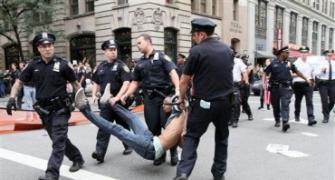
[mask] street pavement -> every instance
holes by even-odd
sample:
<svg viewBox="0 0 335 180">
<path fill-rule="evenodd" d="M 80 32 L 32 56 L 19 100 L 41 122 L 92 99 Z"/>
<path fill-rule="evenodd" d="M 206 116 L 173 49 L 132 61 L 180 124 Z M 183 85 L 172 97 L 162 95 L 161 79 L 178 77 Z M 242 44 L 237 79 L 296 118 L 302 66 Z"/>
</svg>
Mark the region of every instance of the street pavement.
<svg viewBox="0 0 335 180">
<path fill-rule="evenodd" d="M 271 110 L 258 110 L 259 102 L 259 97 L 252 96 L 249 101 L 254 115 L 254 121 L 248 121 L 246 115 L 242 113 L 238 129 L 230 128 L 227 172 L 226 173 L 226 180 L 335 180 L 335 154 L 334 127 L 335 114 L 332 112 L 329 124 L 321 123 L 322 118 L 319 94 L 315 92 L 314 103 L 315 113 L 318 124 L 312 128 L 306 125 L 306 111 L 304 101 L 302 107 L 301 122 L 297 123 L 293 121 L 293 106 L 294 98 L 292 98 L 290 115 L 291 129 L 286 133 L 281 132 L 281 128 L 275 128 Z M 84 168 L 76 173 L 69 173 L 68 168 L 72 163 L 65 157 L 60 180 L 75 179 L 98 180 L 102 179 L 111 180 L 170 180 L 175 176 L 176 168 L 169 165 L 169 156 L 166 163 L 157 167 L 152 165 L 151 161 L 145 160 L 135 153 L 126 156 L 122 155 L 123 147 L 120 141 L 112 136 L 104 164 L 97 164 L 95 160 L 90 157 L 95 147 L 97 128 L 91 124 L 69 127 L 69 139 L 81 150 L 86 162 Z M 27 180 L 34 179 L 43 174 L 51 149 L 51 142 L 43 129 L 25 132 L 0 135 L 0 179 L 7 180 Z M 190 180 L 211 180 L 212 176 L 210 170 L 214 153 L 214 126 L 210 125 L 207 131 L 201 139 L 198 150 L 198 158 Z M 266 150 L 268 144 L 277 144 L 288 145 L 290 151 L 303 153 L 304 157 L 290 157 L 280 153 L 272 153 Z M 137 115 L 143 119 L 143 113 L 137 113 Z"/>
</svg>

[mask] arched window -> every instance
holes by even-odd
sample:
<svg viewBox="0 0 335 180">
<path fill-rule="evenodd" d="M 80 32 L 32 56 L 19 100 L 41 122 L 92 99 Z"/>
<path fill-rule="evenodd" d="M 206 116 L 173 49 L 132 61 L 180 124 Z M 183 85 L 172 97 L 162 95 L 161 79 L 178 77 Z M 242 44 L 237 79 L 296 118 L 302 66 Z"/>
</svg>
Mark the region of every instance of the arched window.
<svg viewBox="0 0 335 180">
<path fill-rule="evenodd" d="M 18 63 L 20 59 L 19 52 L 19 47 L 15 44 L 14 44 L 4 47 L 5 57 L 5 66 L 7 70 L 9 68 L 11 63 L 14 62 Z"/>
<path fill-rule="evenodd" d="M 115 42 L 116 41 L 118 45 L 118 58 L 125 62 L 126 63 L 130 63 L 132 57 L 132 53 L 131 36 L 131 29 L 129 28 L 122 28 L 114 31 Z"/>
<path fill-rule="evenodd" d="M 177 30 L 176 30 L 172 28 L 165 28 L 164 33 L 164 50 L 165 54 L 169 56 L 174 62 L 176 62 L 177 56 Z"/>
<path fill-rule="evenodd" d="M 93 67 L 96 65 L 96 56 L 95 39 L 95 35 L 89 35 L 85 34 L 87 35 L 83 35 L 77 36 L 75 37 L 70 40 L 71 62 L 75 59 L 77 62 L 84 61 L 84 60 L 90 64 L 92 68 Z"/>
</svg>

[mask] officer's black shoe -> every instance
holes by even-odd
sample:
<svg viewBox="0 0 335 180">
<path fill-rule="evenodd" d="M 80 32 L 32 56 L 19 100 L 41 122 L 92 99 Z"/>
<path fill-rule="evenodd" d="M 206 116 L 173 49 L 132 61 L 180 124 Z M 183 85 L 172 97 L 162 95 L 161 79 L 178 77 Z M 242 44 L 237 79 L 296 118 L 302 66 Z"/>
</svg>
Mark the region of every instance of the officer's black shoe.
<svg viewBox="0 0 335 180">
<path fill-rule="evenodd" d="M 248 115 L 248 120 L 250 121 L 254 119 L 252 114 L 250 115 Z"/>
<path fill-rule="evenodd" d="M 322 123 L 328 123 L 330 121 L 327 119 L 323 119 Z"/>
<path fill-rule="evenodd" d="M 295 121 L 298 122 L 300 121 L 300 117 L 299 116 L 295 116 Z"/>
<path fill-rule="evenodd" d="M 129 147 L 128 147 L 124 149 L 123 154 L 124 155 L 128 155 L 132 153 L 133 149 Z"/>
<path fill-rule="evenodd" d="M 324 119 L 323 119 L 322 123 L 328 123 L 329 121 L 329 115 L 324 115 Z"/>
<path fill-rule="evenodd" d="M 223 177 L 214 177 L 214 180 L 225 180 L 225 179 L 224 175 Z"/>
<path fill-rule="evenodd" d="M 318 123 L 316 122 L 318 121 L 312 120 L 311 120 L 308 122 L 308 126 L 312 126 Z"/>
<path fill-rule="evenodd" d="M 234 128 L 237 128 L 238 126 L 238 122 L 234 121 L 232 124 L 233 129 Z"/>
<path fill-rule="evenodd" d="M 92 158 L 96 159 L 98 162 L 99 163 L 103 163 L 104 162 L 104 158 L 103 155 L 99 154 L 100 153 L 93 152 L 92 154 Z"/>
<path fill-rule="evenodd" d="M 166 161 L 166 154 L 165 153 L 162 155 L 163 156 L 158 159 L 154 160 L 153 164 L 154 166 L 158 166 L 162 164 Z"/>
<path fill-rule="evenodd" d="M 58 178 L 47 175 L 43 175 L 45 176 L 39 176 L 38 180 L 58 180 Z"/>
<path fill-rule="evenodd" d="M 228 121 L 228 126 L 230 126 L 234 123 L 232 121 Z"/>
<path fill-rule="evenodd" d="M 283 122 L 282 131 L 285 132 L 290 128 L 290 126 L 288 122 Z"/>
<path fill-rule="evenodd" d="M 84 161 L 77 161 L 73 162 L 73 164 L 69 169 L 70 172 L 75 172 L 82 168 L 82 167 L 84 163 Z"/>
<path fill-rule="evenodd" d="M 173 180 L 188 180 L 188 178 L 186 174 L 182 173 L 181 175 L 177 175 L 174 179 L 173 177 Z"/>
<path fill-rule="evenodd" d="M 107 104 L 110 98 L 114 96 L 110 93 L 110 88 L 111 84 L 109 83 L 108 83 L 105 88 L 104 92 L 100 99 L 100 103 L 103 104 Z"/>
<path fill-rule="evenodd" d="M 280 127 L 280 122 L 278 121 L 276 121 L 274 126 L 276 127 Z"/>
</svg>

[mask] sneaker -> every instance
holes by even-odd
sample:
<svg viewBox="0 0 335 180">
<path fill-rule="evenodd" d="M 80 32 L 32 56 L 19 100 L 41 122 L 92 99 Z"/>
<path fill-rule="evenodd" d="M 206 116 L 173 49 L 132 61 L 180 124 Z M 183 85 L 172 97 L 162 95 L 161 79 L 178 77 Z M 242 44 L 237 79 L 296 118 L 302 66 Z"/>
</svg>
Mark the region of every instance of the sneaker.
<svg viewBox="0 0 335 180">
<path fill-rule="evenodd" d="M 257 108 L 259 109 L 257 110 L 260 110 L 265 109 L 263 108 L 265 107 L 261 106 Z"/>
<path fill-rule="evenodd" d="M 110 88 L 111 84 L 109 83 L 108 83 L 105 88 L 104 92 L 100 99 L 100 103 L 103 104 L 107 104 L 110 98 L 114 96 L 110 93 Z"/>
<path fill-rule="evenodd" d="M 85 89 L 81 88 L 76 92 L 75 97 L 75 107 L 79 108 L 77 109 L 82 109 L 86 104 L 86 96 L 84 92 L 84 90 Z"/>
<path fill-rule="evenodd" d="M 161 157 L 155 160 L 154 160 L 153 164 L 154 166 L 158 166 L 162 164 L 166 161 L 166 154 L 164 153 Z"/>
</svg>

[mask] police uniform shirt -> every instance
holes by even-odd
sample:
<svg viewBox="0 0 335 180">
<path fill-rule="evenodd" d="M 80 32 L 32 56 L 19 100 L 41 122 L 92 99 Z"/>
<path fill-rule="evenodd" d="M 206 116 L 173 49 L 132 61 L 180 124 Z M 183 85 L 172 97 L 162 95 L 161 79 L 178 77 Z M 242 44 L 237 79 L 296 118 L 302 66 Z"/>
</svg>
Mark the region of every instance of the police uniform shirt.
<svg viewBox="0 0 335 180">
<path fill-rule="evenodd" d="M 294 63 L 294 64 L 299 71 L 308 79 L 314 79 L 313 76 L 313 69 L 310 63 L 308 63 L 307 59 L 305 63 L 301 58 L 298 58 Z M 305 82 L 305 80 L 300 77 L 294 77 L 293 80 L 293 82 Z"/>
<path fill-rule="evenodd" d="M 319 79 L 324 80 L 329 80 L 329 61 L 325 59 L 323 60 L 322 60 L 319 66 L 319 68 L 317 68 L 316 73 L 315 73 Z M 330 60 L 332 68 L 332 80 L 334 80 L 335 78 L 335 62 L 334 60 Z M 323 69 L 326 69 L 325 73 L 324 71 L 323 73 Z"/>
<path fill-rule="evenodd" d="M 197 98 L 211 101 L 212 100 L 219 100 L 225 97 L 233 92 L 233 70 L 234 60 L 233 53 L 230 48 L 226 45 L 210 37 L 206 39 L 199 44 L 191 48 L 189 57 L 184 70 L 185 75 L 193 76 L 194 97 Z"/>
<path fill-rule="evenodd" d="M 46 64 L 42 59 L 38 59 L 30 62 L 27 67 L 23 71 L 20 76 L 20 80 L 25 83 L 26 82 L 33 81 L 36 88 L 36 100 L 49 100 L 56 97 L 65 97 L 67 93 L 66 88 L 67 81 L 72 82 L 76 81 L 75 73 L 72 68 L 67 61 L 63 59 L 58 57 L 54 57 L 50 62 Z"/>
<path fill-rule="evenodd" d="M 233 78 L 234 82 L 240 82 L 242 79 L 242 73 L 246 72 L 247 68 L 247 66 L 243 63 L 242 59 L 238 58 L 234 58 L 233 74 Z"/>
<path fill-rule="evenodd" d="M 167 55 L 158 51 L 154 50 L 149 56 L 149 58 L 141 57 L 137 63 L 134 69 L 133 76 L 133 80 L 136 81 L 140 81 L 141 85 L 144 89 L 163 88 L 170 86 L 170 77 L 169 73 L 174 69 L 176 69 L 176 66 Z"/>
<path fill-rule="evenodd" d="M 267 75 L 271 74 L 270 78 L 270 82 L 274 82 L 274 81 L 283 83 L 285 82 L 292 81 L 291 71 L 295 73 L 297 72 L 297 69 L 294 64 L 291 63 L 287 61 L 282 61 L 282 62 L 277 59 L 274 59 L 271 63 L 265 70 L 266 75 Z"/>
<path fill-rule="evenodd" d="M 131 80 L 130 71 L 127 65 L 120 60 L 116 59 L 112 63 L 108 63 L 107 61 L 102 62 L 97 68 L 95 72 L 93 73 L 92 80 L 100 86 L 100 93 L 103 94 L 105 88 L 107 84 L 107 83 L 111 83 L 111 92 L 114 96 L 118 93 L 122 86 L 124 81 L 129 81 Z"/>
</svg>

